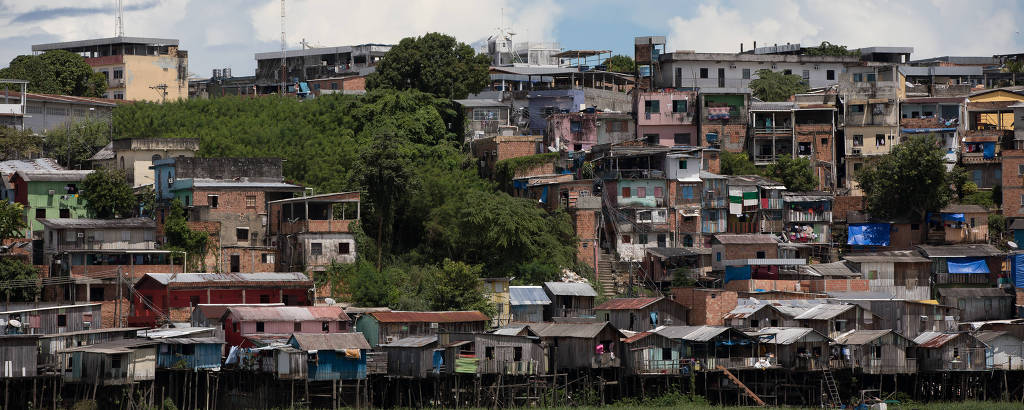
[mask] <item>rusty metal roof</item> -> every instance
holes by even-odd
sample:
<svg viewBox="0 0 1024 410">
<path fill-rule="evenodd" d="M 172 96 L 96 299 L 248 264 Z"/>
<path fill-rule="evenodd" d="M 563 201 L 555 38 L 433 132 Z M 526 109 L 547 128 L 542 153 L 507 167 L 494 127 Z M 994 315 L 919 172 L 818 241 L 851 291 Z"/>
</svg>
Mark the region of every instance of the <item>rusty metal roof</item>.
<svg viewBox="0 0 1024 410">
<path fill-rule="evenodd" d="M 844 313 L 850 309 L 854 309 L 856 305 L 850 304 L 817 304 L 817 305 L 810 307 L 794 317 L 797 320 L 829 320 Z"/>
<path fill-rule="evenodd" d="M 44 218 L 37 220 L 46 227 L 54 229 L 120 229 L 143 228 L 155 228 L 156 224 L 153 219 L 141 217 L 134 218 L 110 219 L 74 218 Z"/>
<path fill-rule="evenodd" d="M 706 325 L 702 326 L 665 326 L 656 330 L 656 333 L 671 339 L 680 339 L 690 341 L 706 342 L 711 340 L 726 332 L 735 331 L 733 328 L 724 326 L 713 326 Z"/>
<path fill-rule="evenodd" d="M 852 330 L 837 336 L 835 340 L 836 344 L 847 345 L 861 345 L 869 343 L 890 333 L 890 332 L 902 338 L 909 340 L 898 333 L 891 329 L 875 330 Z"/>
<path fill-rule="evenodd" d="M 467 322 L 488 321 L 491 319 L 479 311 L 453 311 L 431 312 L 394 311 L 388 312 L 372 312 L 368 314 L 380 322 L 389 323 L 419 322 L 430 323 L 446 323 Z"/>
<path fill-rule="evenodd" d="M 386 344 L 380 344 L 379 347 L 408 348 L 419 348 L 427 346 L 438 341 L 437 335 L 432 336 L 418 337 L 409 337 L 397 340 L 394 342 Z"/>
<path fill-rule="evenodd" d="M 1000 256 L 1005 254 L 994 246 L 987 244 L 960 244 L 956 245 L 916 245 L 925 256 L 930 258 L 937 257 L 977 257 Z"/>
<path fill-rule="evenodd" d="M 594 310 L 625 310 L 642 309 L 664 298 L 662 297 L 648 297 L 646 298 L 623 298 L 611 299 L 595 307 Z"/>
<path fill-rule="evenodd" d="M 611 326 L 609 322 L 593 322 L 591 323 L 531 323 L 528 326 L 541 337 L 589 338 L 594 338 L 607 327 Z M 616 331 L 621 337 L 622 333 L 616 329 Z"/>
<path fill-rule="evenodd" d="M 802 341 L 810 342 L 823 341 L 831 341 L 828 337 L 811 328 L 793 327 L 769 327 L 748 334 L 761 337 L 761 341 L 765 343 L 786 345 Z"/>
<path fill-rule="evenodd" d="M 744 319 L 765 308 L 773 308 L 772 306 L 766 303 L 761 304 L 757 303 L 752 303 L 748 304 L 739 304 L 731 311 L 723 316 L 723 319 L 729 320 L 730 319 Z"/>
<path fill-rule="evenodd" d="M 650 335 L 654 334 L 656 333 L 648 332 L 641 332 L 627 338 L 622 341 L 625 343 L 632 343 L 643 339 Z"/>
<path fill-rule="evenodd" d="M 371 348 L 362 333 L 356 332 L 352 333 L 331 333 L 327 334 L 309 333 L 296 333 L 291 336 L 298 345 L 299 349 L 308 351 L 319 350 L 336 350 L 334 351 L 349 349 L 369 349 Z"/>
<path fill-rule="evenodd" d="M 773 235 L 767 234 L 720 234 L 713 237 L 719 242 L 723 244 L 776 244 L 780 241 Z"/>
<path fill-rule="evenodd" d="M 960 336 L 965 333 L 955 333 L 933 332 L 924 332 L 917 336 L 914 340 L 921 348 L 938 348 L 944 345 L 950 341 Z"/>
<path fill-rule="evenodd" d="M 225 315 L 232 315 L 236 321 L 263 321 L 267 322 L 280 321 L 321 321 L 325 320 L 336 321 L 350 321 L 348 317 L 340 306 L 236 306 L 228 309 Z"/>
<path fill-rule="evenodd" d="M 168 285 L 175 288 L 200 288 L 246 286 L 308 287 L 312 286 L 312 282 L 302 272 L 264 272 L 262 273 L 181 273 L 177 274 L 163 273 L 148 273 L 144 275 L 163 285 Z"/>
</svg>

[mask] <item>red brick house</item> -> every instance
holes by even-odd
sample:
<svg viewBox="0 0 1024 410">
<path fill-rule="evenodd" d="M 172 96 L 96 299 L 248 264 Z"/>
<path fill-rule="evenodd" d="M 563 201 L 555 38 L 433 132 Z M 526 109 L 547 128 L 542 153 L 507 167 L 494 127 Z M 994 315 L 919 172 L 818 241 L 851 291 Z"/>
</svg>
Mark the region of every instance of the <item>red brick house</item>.
<svg viewBox="0 0 1024 410">
<path fill-rule="evenodd" d="M 699 288 L 685 287 L 687 288 L 672 288 L 672 294 L 675 301 L 688 308 L 688 315 L 687 324 L 692 326 L 703 325 L 724 325 L 724 317 L 738 305 L 738 292 L 719 289 Z"/>
<path fill-rule="evenodd" d="M 294 333 L 338 333 L 347 332 L 351 327 L 351 321 L 341 306 L 237 306 L 228 308 L 222 316 L 221 321 L 225 334 L 225 342 L 229 346 L 253 347 L 249 338 L 285 338 Z"/>
</svg>

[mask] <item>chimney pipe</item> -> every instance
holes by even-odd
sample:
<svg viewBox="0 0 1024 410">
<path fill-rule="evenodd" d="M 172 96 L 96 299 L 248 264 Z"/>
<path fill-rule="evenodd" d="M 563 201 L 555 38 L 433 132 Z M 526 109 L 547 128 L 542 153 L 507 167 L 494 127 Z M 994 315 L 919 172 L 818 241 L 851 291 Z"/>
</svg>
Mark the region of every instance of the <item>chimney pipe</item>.
<svg viewBox="0 0 1024 410">
<path fill-rule="evenodd" d="M 740 46 L 740 53 L 743 53 L 744 51 L 744 45 L 741 41 Z"/>
<path fill-rule="evenodd" d="M 753 42 L 753 50 L 756 50 L 757 46 L 756 40 L 754 41 Z"/>
</svg>

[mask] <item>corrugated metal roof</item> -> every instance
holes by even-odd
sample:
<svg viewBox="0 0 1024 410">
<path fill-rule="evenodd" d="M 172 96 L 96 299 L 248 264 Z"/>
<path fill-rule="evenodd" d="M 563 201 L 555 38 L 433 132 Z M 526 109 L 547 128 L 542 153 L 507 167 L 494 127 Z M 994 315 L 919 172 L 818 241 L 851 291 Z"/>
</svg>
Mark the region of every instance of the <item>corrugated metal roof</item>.
<svg viewBox="0 0 1024 410">
<path fill-rule="evenodd" d="M 404 347 L 417 348 L 426 346 L 432 343 L 436 343 L 438 339 L 436 335 L 435 336 L 415 337 L 409 337 L 400 339 L 388 344 L 380 344 L 381 347 Z"/>
<path fill-rule="evenodd" d="M 907 339 L 890 329 L 876 330 L 861 330 L 852 330 L 839 335 L 835 340 L 836 344 L 847 345 L 861 345 L 866 344 L 886 335 L 890 333 L 893 333 L 902 338 Z"/>
<path fill-rule="evenodd" d="M 344 309 L 346 314 L 352 315 L 355 314 L 365 314 L 375 312 L 389 312 L 392 310 L 387 307 L 346 307 Z"/>
<path fill-rule="evenodd" d="M 48 228 L 57 229 L 127 229 L 134 228 L 138 229 L 151 228 L 156 228 L 156 222 L 150 218 L 140 217 L 134 218 L 110 219 L 74 218 L 42 218 L 37 220 Z"/>
<path fill-rule="evenodd" d="M 751 332 L 750 335 L 765 336 L 769 337 L 762 337 L 762 341 L 766 343 L 788 345 L 802 340 L 809 337 L 815 340 L 815 335 L 825 340 L 829 340 L 827 337 L 810 328 L 792 327 L 770 327 L 762 329 L 757 332 Z"/>
<path fill-rule="evenodd" d="M 1005 297 L 1010 298 L 1014 297 L 1012 294 L 1008 293 L 1002 289 L 996 288 L 938 288 L 937 290 L 940 296 L 947 297 Z"/>
<path fill-rule="evenodd" d="M 921 348 L 936 348 L 940 347 L 964 333 L 925 332 L 917 336 L 914 340 Z"/>
<path fill-rule="evenodd" d="M 623 340 L 624 343 L 633 343 L 637 341 L 641 340 L 652 334 L 656 334 L 657 333 L 647 332 L 643 332 L 632 335 Z"/>
<path fill-rule="evenodd" d="M 129 353 L 136 348 L 155 345 L 160 342 L 147 339 L 121 339 L 85 346 L 80 346 L 59 350 L 58 353 L 82 352 L 86 352 L 106 354 L 116 354 Z"/>
<path fill-rule="evenodd" d="M 231 286 L 246 285 L 290 286 L 294 287 L 311 286 L 312 282 L 302 272 L 263 272 L 261 273 L 181 273 L 177 274 L 163 273 L 147 273 L 146 275 L 161 284 L 178 288 Z"/>
<path fill-rule="evenodd" d="M 346 321 L 350 320 L 341 307 L 337 306 L 264 306 L 258 307 L 252 306 L 229 307 L 227 314 L 234 316 L 236 321 L 319 321 L 323 320 L 340 321 Z"/>
<path fill-rule="evenodd" d="M 819 304 L 805 310 L 793 318 L 797 320 L 829 320 L 855 307 L 855 305 L 847 304 Z"/>
<path fill-rule="evenodd" d="M 1009 336 L 1014 338 L 1020 340 L 1017 336 L 1004 331 L 990 331 L 982 331 L 974 333 L 974 336 L 979 340 L 988 345 L 993 341 L 998 338 L 1004 336 Z"/>
<path fill-rule="evenodd" d="M 738 304 L 735 308 L 722 317 L 727 320 L 732 319 L 745 319 L 762 309 L 769 307 L 771 305 L 765 304 Z"/>
<path fill-rule="evenodd" d="M 0 174 L 12 174 L 18 171 L 56 171 L 65 170 L 53 158 L 39 158 L 38 159 L 28 160 L 12 160 L 0 161 Z"/>
<path fill-rule="evenodd" d="M 988 209 L 979 205 L 973 204 L 951 204 L 940 210 L 941 213 L 987 213 Z"/>
<path fill-rule="evenodd" d="M 200 178 L 193 178 L 192 187 L 205 188 L 250 188 L 273 189 L 296 190 L 301 190 L 302 186 L 276 181 L 250 181 L 244 178 L 239 180 L 224 180 Z"/>
<path fill-rule="evenodd" d="M 836 261 L 838 262 L 803 265 L 798 267 L 799 271 L 803 274 L 811 276 L 826 277 L 841 277 L 845 278 L 856 277 L 860 277 L 861 274 L 852 270 L 844 261 Z"/>
<path fill-rule="evenodd" d="M 362 333 L 357 332 L 353 333 L 333 333 L 327 334 L 305 333 L 296 333 L 292 335 L 301 350 L 311 351 L 312 350 L 331 350 L 360 349 L 369 349 L 371 348 Z"/>
<path fill-rule="evenodd" d="M 555 282 L 545 282 L 544 285 L 551 294 L 559 296 L 572 296 L 595 297 L 597 296 L 596 291 L 587 283 Z"/>
<path fill-rule="evenodd" d="M 196 307 L 203 315 L 207 320 L 219 320 L 227 310 L 228 308 L 236 306 L 284 306 L 284 303 L 270 303 L 268 304 L 198 304 Z"/>
<path fill-rule="evenodd" d="M 594 308 L 596 310 L 626 310 L 641 309 L 664 298 L 662 297 L 648 297 L 646 298 L 617 298 L 608 300 Z"/>
<path fill-rule="evenodd" d="M 711 340 L 732 328 L 724 326 L 664 326 L 655 332 L 670 339 L 678 339 L 690 341 L 706 342 Z"/>
<path fill-rule="evenodd" d="M 551 304 L 551 301 L 541 286 L 510 286 L 509 289 L 510 305 L 518 306 L 523 305 L 546 305 Z"/>
<path fill-rule="evenodd" d="M 184 327 L 182 328 L 162 328 L 141 330 L 137 332 L 137 336 L 152 339 L 159 339 L 174 338 L 198 334 L 208 332 L 212 334 L 216 329 L 212 327 Z"/>
<path fill-rule="evenodd" d="M 158 341 L 162 344 L 225 344 L 225 341 L 222 339 L 214 337 L 202 337 L 200 338 L 177 338 L 159 339 Z"/>
<path fill-rule="evenodd" d="M 846 260 L 857 263 L 919 263 L 930 262 L 927 258 L 922 257 L 920 253 L 916 251 L 885 251 L 881 252 L 859 253 L 848 254 L 843 257 Z"/>
<path fill-rule="evenodd" d="M 606 327 L 611 325 L 607 322 L 597 322 L 593 323 L 543 323 L 529 324 L 528 326 L 541 337 L 589 338 L 595 337 Z M 622 334 L 616 329 L 616 333 Z"/>
<path fill-rule="evenodd" d="M 458 311 L 424 312 L 397 311 L 385 312 L 372 312 L 368 314 L 380 322 L 391 323 L 416 322 L 431 323 L 445 323 L 466 322 L 489 321 L 490 319 L 482 313 L 474 310 L 475 311 Z"/>
<path fill-rule="evenodd" d="M 496 335 L 517 336 L 521 334 L 525 329 L 529 329 L 527 325 L 524 324 L 520 325 L 510 325 L 495 330 L 491 333 Z"/>
<path fill-rule="evenodd" d="M 777 244 L 779 241 L 774 235 L 766 234 L 720 234 L 713 237 L 722 244 Z"/>
<path fill-rule="evenodd" d="M 452 100 L 455 102 L 466 108 L 483 107 L 507 107 L 511 104 L 501 102 L 495 99 L 460 99 L 458 100 Z"/>
<path fill-rule="evenodd" d="M 89 174 L 93 172 L 92 170 L 32 170 L 34 171 L 18 170 L 15 174 L 20 176 L 20 178 L 28 182 L 37 181 L 53 181 L 62 182 L 66 181 L 71 182 L 81 181 Z"/>
<path fill-rule="evenodd" d="M 106 145 L 100 150 L 96 152 L 93 156 L 89 158 L 89 161 L 98 161 L 105 160 L 114 159 L 115 155 L 113 148 L 113 142 L 111 142 Z"/>
<path fill-rule="evenodd" d="M 999 256 L 1005 254 L 994 246 L 987 244 L 960 244 L 958 245 L 943 245 L 939 246 L 925 245 L 917 245 L 917 248 L 921 250 L 928 258 L 936 257 L 976 257 Z"/>
<path fill-rule="evenodd" d="M 794 102 L 765 102 L 761 101 L 755 102 L 752 101 L 750 104 L 750 111 L 787 111 L 794 110 L 800 107 Z"/>
</svg>

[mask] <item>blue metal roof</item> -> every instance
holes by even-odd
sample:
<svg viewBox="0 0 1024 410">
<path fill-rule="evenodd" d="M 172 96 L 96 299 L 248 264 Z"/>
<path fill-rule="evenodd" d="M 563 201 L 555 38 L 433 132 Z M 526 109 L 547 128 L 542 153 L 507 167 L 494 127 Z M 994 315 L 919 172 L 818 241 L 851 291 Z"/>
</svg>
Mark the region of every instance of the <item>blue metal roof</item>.
<svg viewBox="0 0 1024 410">
<path fill-rule="evenodd" d="M 509 289 L 510 301 L 510 305 L 546 305 L 551 304 L 551 300 L 549 299 L 541 286 L 510 286 Z"/>
</svg>

